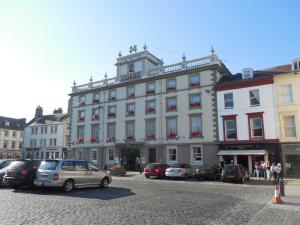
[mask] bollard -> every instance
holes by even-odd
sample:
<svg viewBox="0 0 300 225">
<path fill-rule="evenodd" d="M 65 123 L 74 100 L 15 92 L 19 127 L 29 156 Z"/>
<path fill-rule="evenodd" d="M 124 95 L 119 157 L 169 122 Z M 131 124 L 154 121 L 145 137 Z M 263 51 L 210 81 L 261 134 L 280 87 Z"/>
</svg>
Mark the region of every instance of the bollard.
<svg viewBox="0 0 300 225">
<path fill-rule="evenodd" d="M 280 190 L 280 196 L 285 196 L 284 184 L 284 180 L 282 179 L 281 178 L 279 182 Z"/>
</svg>

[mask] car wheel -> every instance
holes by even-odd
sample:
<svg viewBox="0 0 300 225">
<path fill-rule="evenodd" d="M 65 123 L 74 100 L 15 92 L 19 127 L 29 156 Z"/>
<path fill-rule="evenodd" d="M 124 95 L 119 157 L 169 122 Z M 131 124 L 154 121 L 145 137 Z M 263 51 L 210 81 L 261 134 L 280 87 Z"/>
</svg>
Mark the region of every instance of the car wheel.
<svg viewBox="0 0 300 225">
<path fill-rule="evenodd" d="M 146 179 L 147 178 L 151 177 L 149 175 L 145 175 Z"/>
<path fill-rule="evenodd" d="M 74 185 L 74 181 L 72 180 L 66 180 L 63 186 L 63 190 L 66 192 L 70 192 L 73 191 L 75 186 Z"/>
<path fill-rule="evenodd" d="M 109 180 L 106 176 L 103 180 L 102 178 L 101 185 L 100 184 L 101 188 L 107 188 L 109 184 Z"/>
</svg>

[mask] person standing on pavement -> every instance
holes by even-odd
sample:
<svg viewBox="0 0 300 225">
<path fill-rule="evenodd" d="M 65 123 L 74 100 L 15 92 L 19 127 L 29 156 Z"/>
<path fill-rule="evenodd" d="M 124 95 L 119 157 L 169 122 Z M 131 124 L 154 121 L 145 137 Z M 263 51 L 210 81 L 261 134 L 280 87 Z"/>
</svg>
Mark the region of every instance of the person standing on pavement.
<svg viewBox="0 0 300 225">
<path fill-rule="evenodd" d="M 277 180 L 277 168 L 274 162 L 273 162 L 271 167 L 270 169 L 272 176 L 271 174 L 272 177 L 271 179 L 275 184 Z"/>
<path fill-rule="evenodd" d="M 260 166 L 258 162 L 256 162 L 255 165 L 255 171 L 254 175 L 256 175 L 256 179 L 260 178 L 259 177 L 260 170 Z"/>
<path fill-rule="evenodd" d="M 266 174 L 266 178 L 269 182 L 270 178 L 270 165 L 269 161 L 267 161 L 265 162 Z"/>
<path fill-rule="evenodd" d="M 282 168 L 280 163 L 278 163 L 277 168 L 277 178 L 276 182 L 280 182 L 278 181 L 282 179 Z"/>
</svg>

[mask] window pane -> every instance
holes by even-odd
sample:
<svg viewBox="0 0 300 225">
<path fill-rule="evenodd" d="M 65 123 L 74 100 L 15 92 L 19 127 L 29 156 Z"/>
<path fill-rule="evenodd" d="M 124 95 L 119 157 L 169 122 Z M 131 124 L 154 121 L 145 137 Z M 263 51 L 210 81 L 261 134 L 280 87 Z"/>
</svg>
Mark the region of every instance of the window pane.
<svg viewBox="0 0 300 225">
<path fill-rule="evenodd" d="M 295 120 L 295 116 L 285 116 L 283 117 L 284 127 L 285 137 L 296 137 L 296 131 Z"/>
<path fill-rule="evenodd" d="M 292 103 L 293 101 L 292 89 L 292 85 L 290 84 L 288 85 L 281 85 L 280 88 L 280 97 L 281 103 Z"/>
<path fill-rule="evenodd" d="M 224 102 L 225 108 L 233 108 L 234 105 L 233 100 L 233 93 L 227 93 L 229 94 L 224 94 Z"/>
<path fill-rule="evenodd" d="M 260 103 L 259 94 L 259 90 L 251 90 L 250 92 L 249 90 L 250 100 L 250 104 L 253 105 L 259 105 Z"/>
<path fill-rule="evenodd" d="M 192 150 L 193 161 L 195 162 L 196 161 L 202 161 L 202 152 L 201 147 L 193 147 Z"/>
</svg>

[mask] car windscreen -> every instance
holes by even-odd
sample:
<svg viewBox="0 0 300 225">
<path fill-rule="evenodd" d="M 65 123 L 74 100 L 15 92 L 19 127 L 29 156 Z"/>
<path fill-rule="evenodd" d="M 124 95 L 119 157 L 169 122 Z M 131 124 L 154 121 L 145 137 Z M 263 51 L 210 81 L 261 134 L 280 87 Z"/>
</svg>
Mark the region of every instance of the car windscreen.
<svg viewBox="0 0 300 225">
<path fill-rule="evenodd" d="M 26 167 L 27 163 L 26 161 L 13 161 L 8 167 L 9 169 L 16 168 L 22 168 Z"/>
<path fill-rule="evenodd" d="M 172 165 L 169 167 L 174 168 L 184 168 L 186 167 L 182 164 L 174 164 L 176 165 Z"/>
<path fill-rule="evenodd" d="M 237 171 L 237 169 L 238 169 L 236 165 L 226 165 L 224 168 L 225 172 L 230 172 Z"/>
<path fill-rule="evenodd" d="M 156 165 L 152 164 L 148 164 L 146 167 L 146 169 L 152 170 L 156 169 Z"/>
<path fill-rule="evenodd" d="M 39 169 L 44 170 L 55 170 L 57 166 L 58 162 L 59 161 L 43 161 L 40 166 Z"/>
</svg>

